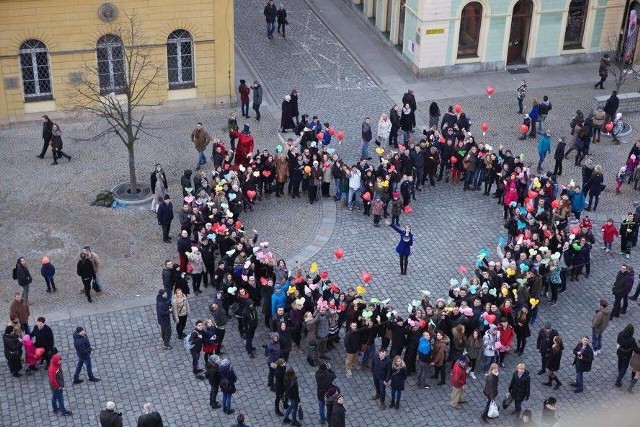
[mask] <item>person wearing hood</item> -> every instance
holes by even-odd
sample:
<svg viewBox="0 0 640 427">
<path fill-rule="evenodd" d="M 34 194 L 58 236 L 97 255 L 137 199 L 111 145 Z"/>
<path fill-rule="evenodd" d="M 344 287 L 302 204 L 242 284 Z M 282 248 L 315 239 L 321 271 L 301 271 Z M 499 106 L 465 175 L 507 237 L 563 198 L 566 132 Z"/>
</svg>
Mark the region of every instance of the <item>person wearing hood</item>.
<svg viewBox="0 0 640 427">
<path fill-rule="evenodd" d="M 522 402 L 529 399 L 530 393 L 530 376 L 525 364 L 523 363 L 519 363 L 516 368 L 509 385 L 508 390 L 514 400 L 515 408 L 512 412 L 512 415 L 520 416 L 522 409 Z"/>
<path fill-rule="evenodd" d="M 592 320 L 592 347 L 594 355 L 598 355 L 602 346 L 602 334 L 608 326 L 610 321 L 611 309 L 608 305 L 607 301 L 603 299 L 599 300 L 598 308 Z"/>
<path fill-rule="evenodd" d="M 410 255 L 411 251 L 411 247 L 413 243 L 413 235 L 411 231 L 411 227 L 407 225 L 402 229 L 392 223 L 387 224 L 396 231 L 400 236 L 400 240 L 396 248 L 396 252 L 398 253 L 400 261 L 400 275 L 407 275 L 408 259 Z"/>
<path fill-rule="evenodd" d="M 85 365 L 90 382 L 96 382 L 101 381 L 93 375 L 91 357 L 91 353 L 94 349 L 89 340 L 83 327 L 78 326 L 73 334 L 74 346 L 78 359 L 73 380 L 73 385 L 82 383 L 84 381 L 79 379 L 79 376 L 83 366 Z"/>
<path fill-rule="evenodd" d="M 617 351 L 616 351 L 618 363 L 618 375 L 615 384 L 616 387 L 622 387 L 622 381 L 628 369 L 633 353 L 638 351 L 638 348 L 634 336 L 634 327 L 632 324 L 628 324 L 618 335 L 617 340 Z"/>
<path fill-rule="evenodd" d="M 171 302 L 168 296 L 168 291 L 163 288 L 158 291 L 156 299 L 156 305 L 157 319 L 161 332 L 161 337 L 163 341 L 165 349 L 171 349 L 170 341 L 172 333 L 171 330 L 171 313 L 172 311 Z"/>
<path fill-rule="evenodd" d="M 286 298 L 287 292 L 291 283 L 289 279 L 283 284 L 285 285 L 277 284 L 274 285 L 274 292 L 271 296 L 271 318 L 275 317 L 278 306 L 279 307 L 286 308 Z"/>
<path fill-rule="evenodd" d="M 58 165 L 57 160 L 62 157 L 66 157 L 69 162 L 71 160 L 71 156 L 66 154 L 62 151 L 63 144 L 61 136 L 61 131 L 58 124 L 54 123 L 52 129 L 52 134 L 51 138 L 50 143 L 52 147 L 53 157 L 53 161 L 50 165 Z"/>
<path fill-rule="evenodd" d="M 52 356 L 50 365 L 48 369 L 48 376 L 49 382 L 52 392 L 52 397 L 51 401 L 54 414 L 60 413 L 64 416 L 68 416 L 72 415 L 72 412 L 67 410 L 64 405 L 64 398 L 63 394 L 64 382 L 63 372 L 61 368 L 61 355 L 58 353 Z"/>
<path fill-rule="evenodd" d="M 185 190 L 188 188 L 193 188 L 192 179 L 191 177 L 193 172 L 189 169 L 185 170 L 184 169 L 183 175 L 181 178 L 181 185 L 182 189 L 183 197 L 186 197 L 189 193 Z"/>
<path fill-rule="evenodd" d="M 466 356 L 462 355 L 457 358 L 454 364 L 452 371 L 452 376 L 451 380 L 452 390 L 450 398 L 450 406 L 456 409 L 460 409 L 461 407 L 460 403 L 467 403 L 464 399 L 464 387 L 466 386 L 467 376 L 466 368 L 468 360 Z"/>
</svg>

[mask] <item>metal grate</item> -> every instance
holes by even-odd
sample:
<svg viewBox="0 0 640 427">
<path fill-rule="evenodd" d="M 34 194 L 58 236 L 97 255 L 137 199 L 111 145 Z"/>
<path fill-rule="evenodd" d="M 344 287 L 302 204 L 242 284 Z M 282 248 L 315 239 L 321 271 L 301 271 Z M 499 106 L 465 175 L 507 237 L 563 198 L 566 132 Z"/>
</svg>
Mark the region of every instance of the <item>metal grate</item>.
<svg viewBox="0 0 640 427">
<path fill-rule="evenodd" d="M 38 98 L 52 97 L 52 91 L 48 53 L 46 46 L 42 41 L 32 39 L 21 44 L 19 52 L 20 65 L 23 83 L 23 92 L 26 100 L 30 100 Z"/>
</svg>

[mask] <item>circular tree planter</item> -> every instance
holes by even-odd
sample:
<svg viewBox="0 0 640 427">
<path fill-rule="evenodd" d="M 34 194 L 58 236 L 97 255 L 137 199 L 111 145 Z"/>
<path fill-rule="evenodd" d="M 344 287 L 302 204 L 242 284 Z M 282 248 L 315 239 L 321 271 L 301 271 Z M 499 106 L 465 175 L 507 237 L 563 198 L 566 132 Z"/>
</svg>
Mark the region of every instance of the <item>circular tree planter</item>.
<svg viewBox="0 0 640 427">
<path fill-rule="evenodd" d="M 138 206 L 150 203 L 153 197 L 149 183 L 142 182 L 138 182 L 135 191 L 130 191 L 128 182 L 117 184 L 112 190 L 115 201 L 128 206 Z"/>
<path fill-rule="evenodd" d="M 623 122 L 624 126 L 622 132 L 617 136 L 624 137 L 631 135 L 632 131 L 632 129 L 630 125 L 626 122 Z"/>
</svg>

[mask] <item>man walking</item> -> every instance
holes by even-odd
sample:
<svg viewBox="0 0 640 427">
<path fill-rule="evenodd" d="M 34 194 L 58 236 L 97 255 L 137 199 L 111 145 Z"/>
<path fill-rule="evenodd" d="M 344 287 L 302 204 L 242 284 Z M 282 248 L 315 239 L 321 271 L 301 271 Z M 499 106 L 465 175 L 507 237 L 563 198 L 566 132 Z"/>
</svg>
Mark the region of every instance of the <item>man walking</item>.
<svg viewBox="0 0 640 427">
<path fill-rule="evenodd" d="M 42 116 L 43 122 L 42 133 L 43 145 L 41 153 L 36 157 L 43 159 L 48 149 L 51 140 L 53 135 L 53 123 L 46 114 Z"/>
<path fill-rule="evenodd" d="M 171 243 L 172 239 L 169 235 L 172 221 L 174 217 L 173 211 L 173 207 L 170 196 L 167 193 L 164 197 L 163 203 L 159 205 L 156 213 L 157 217 L 158 223 L 162 228 L 162 234 L 163 242 L 167 243 Z"/>
<path fill-rule="evenodd" d="M 160 415 L 156 410 L 155 412 L 152 403 L 146 402 L 143 407 L 143 414 L 138 419 L 137 423 L 137 427 L 163 427 L 163 423 L 162 419 Z"/>
<path fill-rule="evenodd" d="M 198 153 L 198 160 L 196 170 L 199 170 L 202 165 L 207 163 L 206 157 L 204 153 L 207 146 L 211 141 L 211 137 L 203 127 L 202 123 L 198 122 L 195 129 L 193 130 L 191 135 L 191 139 Z"/>
<path fill-rule="evenodd" d="M 594 355 L 598 355 L 602 346 L 602 335 L 604 331 L 609 325 L 611 310 L 608 306 L 608 302 L 603 299 L 599 300 L 598 308 L 592 320 L 592 347 Z"/>
<path fill-rule="evenodd" d="M 628 292 L 629 279 L 628 278 L 628 268 L 626 264 L 622 264 L 617 275 L 614 283 L 612 287 L 612 293 L 614 296 L 614 302 L 613 307 L 610 314 L 610 320 L 616 317 L 620 318 L 621 310 L 621 306 L 623 298 Z"/>
<path fill-rule="evenodd" d="M 256 114 L 256 119 L 259 123 L 261 117 L 260 110 L 260 106 L 262 102 L 263 92 L 262 85 L 256 80 L 250 88 L 253 92 L 253 105 L 252 107 Z"/>
<path fill-rule="evenodd" d="M 264 9 L 264 15 L 266 19 L 267 25 L 267 35 L 269 39 L 273 39 L 273 34 L 275 30 L 275 24 L 277 16 L 277 9 L 274 4 L 273 0 L 269 0 L 267 4 Z"/>
<path fill-rule="evenodd" d="M 83 327 L 78 326 L 73 336 L 74 341 L 74 345 L 78 359 L 73 380 L 73 385 L 82 383 L 84 381 L 79 379 L 79 376 L 83 366 L 85 365 L 90 382 L 96 382 L 101 381 L 93 375 L 91 357 L 91 353 L 94 349 L 86 335 L 86 332 Z"/>
<path fill-rule="evenodd" d="M 161 337 L 163 341 L 165 349 L 171 349 L 170 341 L 172 333 L 171 330 L 171 323 L 170 319 L 171 313 L 171 303 L 166 289 L 162 287 L 158 292 L 156 299 L 157 320 L 161 330 Z"/>
<path fill-rule="evenodd" d="M 249 110 L 249 99 L 250 89 L 247 85 L 245 80 L 241 78 L 238 89 L 240 96 L 241 108 L 241 112 L 242 116 L 248 118 L 250 117 L 248 112 Z"/>
<path fill-rule="evenodd" d="M 465 403 L 464 396 L 464 389 L 466 385 L 467 377 L 467 373 L 466 369 L 468 360 L 466 356 L 460 356 L 455 362 L 452 371 L 452 378 L 451 380 L 452 390 L 450 398 L 450 406 L 456 409 L 461 409 L 461 403 Z"/>
<path fill-rule="evenodd" d="M 608 70 L 610 63 L 609 54 L 605 54 L 601 59 L 598 72 L 600 79 L 600 81 L 595 84 L 593 88 L 600 89 L 604 89 L 603 83 L 605 82 L 608 76 Z"/>
<path fill-rule="evenodd" d="M 48 369 L 48 376 L 49 382 L 52 392 L 52 397 L 51 401 L 54 414 L 60 413 L 64 416 L 68 416 L 72 415 L 72 412 L 67 410 L 64 405 L 64 395 L 63 397 L 64 379 L 61 367 L 61 356 L 59 353 L 52 356 L 50 365 Z"/>
</svg>

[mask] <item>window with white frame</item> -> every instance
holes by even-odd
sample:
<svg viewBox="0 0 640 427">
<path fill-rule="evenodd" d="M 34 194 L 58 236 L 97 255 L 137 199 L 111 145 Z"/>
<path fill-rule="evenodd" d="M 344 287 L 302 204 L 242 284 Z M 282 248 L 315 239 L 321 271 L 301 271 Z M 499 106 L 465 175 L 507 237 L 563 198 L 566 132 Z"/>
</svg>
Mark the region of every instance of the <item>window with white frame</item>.
<svg viewBox="0 0 640 427">
<path fill-rule="evenodd" d="M 19 51 L 20 65 L 23 84 L 23 92 L 26 101 L 35 101 L 39 100 L 52 99 L 52 90 L 48 51 L 46 45 L 40 40 L 28 40 L 21 44 Z"/>
<path fill-rule="evenodd" d="M 116 35 L 108 34 L 101 37 L 97 42 L 96 49 L 99 83 L 101 93 L 122 93 L 126 85 L 124 46 L 120 38 Z"/>
<path fill-rule="evenodd" d="M 177 88 L 192 87 L 194 83 L 193 54 L 193 40 L 191 34 L 185 30 L 180 29 L 172 32 L 167 39 L 167 63 L 169 88 Z"/>
</svg>

